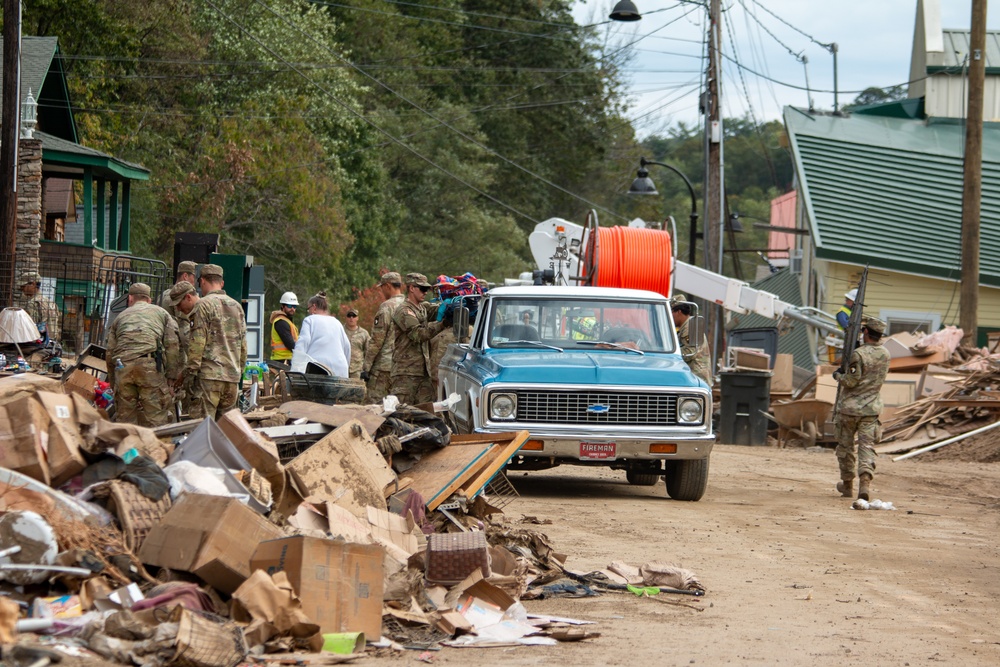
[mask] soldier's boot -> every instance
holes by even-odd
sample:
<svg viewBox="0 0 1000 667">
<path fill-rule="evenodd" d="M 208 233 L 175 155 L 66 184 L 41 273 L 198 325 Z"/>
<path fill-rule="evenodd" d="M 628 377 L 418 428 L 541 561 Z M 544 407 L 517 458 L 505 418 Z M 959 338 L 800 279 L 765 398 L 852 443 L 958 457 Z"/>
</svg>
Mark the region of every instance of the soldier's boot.
<svg viewBox="0 0 1000 667">
<path fill-rule="evenodd" d="M 836 488 L 838 492 L 840 492 L 842 497 L 853 497 L 853 477 L 852 479 L 844 480 L 837 483 Z"/>
<path fill-rule="evenodd" d="M 867 473 L 862 473 L 859 477 L 859 481 L 858 498 L 867 501 L 869 500 L 870 490 L 870 485 L 873 478 L 871 474 Z"/>
</svg>

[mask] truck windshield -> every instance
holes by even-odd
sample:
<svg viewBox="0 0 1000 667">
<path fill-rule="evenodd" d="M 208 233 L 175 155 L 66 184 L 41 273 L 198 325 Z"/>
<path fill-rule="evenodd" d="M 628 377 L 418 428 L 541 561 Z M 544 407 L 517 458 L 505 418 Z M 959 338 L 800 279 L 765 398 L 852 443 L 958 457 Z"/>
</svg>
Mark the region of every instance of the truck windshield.
<svg viewBox="0 0 1000 667">
<path fill-rule="evenodd" d="M 529 298 L 493 299 L 488 321 L 489 329 L 487 340 L 490 347 L 539 347 L 528 343 L 521 345 L 519 341 L 532 341 L 567 349 L 603 349 L 599 343 L 614 343 L 605 349 L 619 350 L 623 347 L 650 352 L 674 352 L 674 338 L 669 327 L 670 319 L 666 303 L 617 300 L 555 298 L 551 299 Z"/>
</svg>

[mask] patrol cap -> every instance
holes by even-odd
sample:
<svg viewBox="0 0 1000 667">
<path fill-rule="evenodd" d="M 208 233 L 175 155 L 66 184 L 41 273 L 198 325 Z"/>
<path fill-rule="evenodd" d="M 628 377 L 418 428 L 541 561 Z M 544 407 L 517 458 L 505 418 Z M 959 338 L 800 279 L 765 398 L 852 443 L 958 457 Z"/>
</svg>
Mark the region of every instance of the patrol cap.
<svg viewBox="0 0 1000 667">
<path fill-rule="evenodd" d="M 380 277 L 379 285 L 391 284 L 402 285 L 402 279 L 399 273 L 395 272 L 387 272 Z"/>
<path fill-rule="evenodd" d="M 677 293 L 670 299 L 671 303 L 687 302 L 688 298 L 685 294 L 681 293 Z"/>
<path fill-rule="evenodd" d="M 346 316 L 354 316 L 354 317 L 358 316 L 358 314 L 357 310 L 353 309 L 348 310 L 346 314 Z"/>
<path fill-rule="evenodd" d="M 868 317 L 864 325 L 869 331 L 880 334 L 885 334 L 886 324 L 883 320 L 873 317 Z"/>
<path fill-rule="evenodd" d="M 171 306 L 177 306 L 186 295 L 195 293 L 195 289 L 193 285 L 186 281 L 181 281 L 172 286 L 168 295 L 168 300 Z"/>
<path fill-rule="evenodd" d="M 151 289 L 149 285 L 144 283 L 134 283 L 129 287 L 128 294 L 132 296 L 140 296 L 149 297 L 151 293 Z"/>
<path fill-rule="evenodd" d="M 223 269 L 220 265 L 214 264 L 204 264 L 201 269 L 201 277 L 215 277 L 222 278 L 224 275 Z"/>
<path fill-rule="evenodd" d="M 30 283 L 41 283 L 41 277 L 39 273 L 32 271 L 27 272 L 23 273 L 19 284 L 24 285 Z"/>
<path fill-rule="evenodd" d="M 177 274 L 185 273 L 193 275 L 196 273 L 197 263 L 193 261 L 183 261 L 178 264 L 177 269 Z"/>
<path fill-rule="evenodd" d="M 413 285 L 421 287 L 431 287 L 431 285 L 428 281 L 425 275 L 418 273 L 408 273 L 406 276 L 406 285 Z"/>
</svg>

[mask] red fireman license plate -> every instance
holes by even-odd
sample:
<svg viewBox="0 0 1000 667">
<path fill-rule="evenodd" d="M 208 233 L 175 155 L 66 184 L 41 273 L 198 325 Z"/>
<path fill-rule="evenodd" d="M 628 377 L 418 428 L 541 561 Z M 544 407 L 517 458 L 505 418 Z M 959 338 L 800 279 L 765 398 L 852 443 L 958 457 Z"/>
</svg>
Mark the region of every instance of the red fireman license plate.
<svg viewBox="0 0 1000 667">
<path fill-rule="evenodd" d="M 616 443 L 600 442 L 580 442 L 580 460 L 607 460 L 616 458 Z"/>
</svg>

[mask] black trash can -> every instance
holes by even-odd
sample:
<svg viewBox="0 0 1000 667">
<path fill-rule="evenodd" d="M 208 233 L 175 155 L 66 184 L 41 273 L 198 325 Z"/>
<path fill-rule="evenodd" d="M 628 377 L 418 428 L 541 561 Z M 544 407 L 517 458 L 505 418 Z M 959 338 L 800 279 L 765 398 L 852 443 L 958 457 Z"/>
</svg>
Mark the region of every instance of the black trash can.
<svg viewBox="0 0 1000 667">
<path fill-rule="evenodd" d="M 755 445 L 767 445 L 768 419 L 766 415 L 769 409 L 771 372 L 733 371 L 722 371 L 720 391 L 721 401 L 720 430 L 720 442 L 724 444 Z"/>
</svg>

